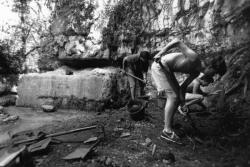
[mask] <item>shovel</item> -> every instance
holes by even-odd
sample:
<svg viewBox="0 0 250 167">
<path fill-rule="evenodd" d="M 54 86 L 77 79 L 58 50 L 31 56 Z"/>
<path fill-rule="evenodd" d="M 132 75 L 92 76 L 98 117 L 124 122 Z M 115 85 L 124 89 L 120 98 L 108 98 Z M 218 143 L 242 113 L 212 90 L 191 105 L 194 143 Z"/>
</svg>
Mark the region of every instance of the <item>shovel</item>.
<svg viewBox="0 0 250 167">
<path fill-rule="evenodd" d="M 132 74 L 127 72 L 123 70 L 125 73 L 125 74 L 130 76 L 133 77 L 133 78 L 138 80 L 144 83 L 145 85 L 146 83 L 146 82 L 140 78 L 137 77 Z"/>
</svg>

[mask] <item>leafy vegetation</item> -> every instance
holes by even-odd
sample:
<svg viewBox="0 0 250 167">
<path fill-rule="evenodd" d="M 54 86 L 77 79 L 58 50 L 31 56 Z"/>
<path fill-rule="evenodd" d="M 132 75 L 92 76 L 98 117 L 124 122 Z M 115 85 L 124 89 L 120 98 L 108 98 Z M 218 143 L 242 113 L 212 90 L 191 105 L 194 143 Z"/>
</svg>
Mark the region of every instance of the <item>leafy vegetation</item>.
<svg viewBox="0 0 250 167">
<path fill-rule="evenodd" d="M 53 21 L 50 27 L 50 32 L 42 39 L 41 44 L 41 48 L 39 52 L 40 57 L 38 61 L 39 70 L 44 71 L 53 70 L 59 66 L 59 62 L 57 61 L 60 51 L 64 50 L 65 45 L 68 41 L 69 36 L 81 36 L 86 38 L 90 32 L 91 26 L 93 25 L 94 21 L 93 17 L 95 6 L 94 2 L 90 0 L 74 0 L 76 1 L 64 0 L 60 1 L 58 0 L 54 1 L 50 0 L 52 1 L 47 1 L 48 5 L 55 4 L 55 7 L 51 14 L 51 18 Z M 57 29 L 57 22 L 65 22 L 62 29 L 60 29 L 58 33 L 53 32 L 53 29 Z"/>
<path fill-rule="evenodd" d="M 16 52 L 12 52 L 10 46 L 13 41 L 3 40 L 4 41 L 0 41 L 0 74 L 5 76 L 8 75 L 13 74 L 17 74 L 21 72 L 22 70 L 22 65 L 24 61 L 24 59 L 21 55 L 21 50 L 17 50 Z"/>
<path fill-rule="evenodd" d="M 120 0 L 115 6 L 111 6 L 107 5 L 106 8 L 104 16 L 109 18 L 109 21 L 107 27 L 103 30 L 102 35 L 103 33 L 103 42 L 108 44 L 108 46 L 110 50 L 115 51 L 121 43 L 122 42 L 133 45 L 132 46 L 132 52 L 137 52 L 137 50 L 136 46 L 141 43 L 140 39 L 144 34 L 151 23 L 151 18 L 149 18 L 145 19 L 144 12 L 144 10 L 154 9 L 153 10 L 156 17 L 158 15 L 156 5 L 154 1 L 150 1 L 148 0 L 144 1 L 136 0 Z"/>
</svg>

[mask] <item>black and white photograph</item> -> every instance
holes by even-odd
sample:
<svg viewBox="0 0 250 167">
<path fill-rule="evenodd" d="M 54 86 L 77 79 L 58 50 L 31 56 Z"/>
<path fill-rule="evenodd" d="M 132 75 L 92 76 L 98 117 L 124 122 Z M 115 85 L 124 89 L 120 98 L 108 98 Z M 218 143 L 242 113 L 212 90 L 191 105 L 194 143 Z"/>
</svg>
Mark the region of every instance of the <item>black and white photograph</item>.
<svg viewBox="0 0 250 167">
<path fill-rule="evenodd" d="M 250 0 L 0 0 L 0 167 L 250 167 L 250 82 Z"/>
</svg>

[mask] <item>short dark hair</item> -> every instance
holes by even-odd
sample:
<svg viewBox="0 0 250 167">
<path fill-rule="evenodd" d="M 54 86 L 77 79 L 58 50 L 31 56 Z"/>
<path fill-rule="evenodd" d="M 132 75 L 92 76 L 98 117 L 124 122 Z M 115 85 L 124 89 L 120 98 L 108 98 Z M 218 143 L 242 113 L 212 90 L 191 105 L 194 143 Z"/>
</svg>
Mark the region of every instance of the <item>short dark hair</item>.
<svg viewBox="0 0 250 167">
<path fill-rule="evenodd" d="M 212 65 L 213 67 L 220 76 L 222 76 L 226 73 L 227 69 L 227 68 L 224 58 L 221 56 L 216 57 L 212 62 Z"/>
<path fill-rule="evenodd" d="M 218 75 L 222 76 L 226 73 L 227 69 L 227 68 L 224 58 L 221 56 L 217 56 L 213 58 L 207 62 L 206 61 L 206 66 L 207 66 L 204 72 L 204 74 L 210 76 L 214 76 L 216 74 L 220 74 Z"/>
<path fill-rule="evenodd" d="M 209 75 L 203 74 L 205 75 L 201 77 L 200 80 L 201 80 L 208 83 L 213 83 L 214 81 L 213 77 Z"/>
<path fill-rule="evenodd" d="M 151 60 L 152 59 L 151 54 L 147 51 L 141 51 L 140 53 L 140 57 L 144 59 L 145 60 Z"/>
</svg>

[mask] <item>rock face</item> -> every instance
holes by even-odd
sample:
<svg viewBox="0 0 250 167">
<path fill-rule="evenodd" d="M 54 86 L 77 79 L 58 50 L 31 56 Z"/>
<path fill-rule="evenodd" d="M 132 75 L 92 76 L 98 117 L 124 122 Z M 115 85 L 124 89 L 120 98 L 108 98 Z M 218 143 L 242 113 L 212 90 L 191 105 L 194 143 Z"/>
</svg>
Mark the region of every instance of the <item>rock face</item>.
<svg viewBox="0 0 250 167">
<path fill-rule="evenodd" d="M 191 46 L 195 45 L 198 49 L 202 47 L 202 52 L 218 52 L 233 48 L 249 41 L 250 33 L 249 24 L 250 26 L 250 0 L 175 0 L 167 1 L 163 0 L 147 1 L 134 0 L 131 4 L 124 1 L 112 0 L 114 1 L 102 0 L 88 1 L 88 5 L 94 5 L 92 13 L 93 17 L 79 23 L 71 24 L 74 20 L 72 14 L 72 10 L 78 9 L 78 5 L 74 6 L 66 6 L 59 10 L 58 15 L 51 26 L 52 32 L 55 36 L 55 40 L 59 46 L 59 59 L 64 62 L 73 60 L 84 59 L 82 60 L 95 58 L 100 59 L 115 59 L 124 52 L 136 52 L 142 50 L 148 50 L 152 51 L 161 49 L 171 38 L 178 37 L 189 42 Z M 115 14 L 108 17 L 104 11 L 107 7 L 114 11 L 116 10 Z M 104 39 L 106 38 L 103 30 L 109 28 L 106 33 L 111 34 L 106 42 Z M 109 45 L 114 47 L 106 54 L 104 53 Z M 113 23 L 115 19 L 120 20 Z M 119 54 L 112 54 L 117 51 Z M 125 6 L 121 6 L 124 2 Z"/>
<path fill-rule="evenodd" d="M 120 44 L 117 52 L 123 52 L 125 45 L 130 52 L 134 47 L 135 42 L 140 49 L 157 50 L 161 48 L 172 38 L 177 37 L 182 39 L 186 42 L 189 42 L 190 46 L 202 47 L 207 52 L 218 52 L 236 47 L 249 41 L 250 33 L 249 25 L 250 27 L 250 0 L 171 0 L 173 1 L 158 0 L 151 2 L 138 0 L 131 6 L 131 10 L 126 10 L 129 12 L 136 9 L 141 11 L 137 13 L 131 14 L 122 13 L 125 17 L 118 27 L 121 26 L 116 32 L 121 40 L 119 40 Z M 133 32 L 125 33 L 124 32 L 128 31 L 128 27 L 121 25 L 128 24 L 133 25 L 130 20 L 137 16 L 137 18 L 133 20 L 140 20 L 140 27 L 135 31 L 141 31 L 134 34 L 137 38 L 133 37 Z M 138 6 L 141 6 L 139 10 Z"/>
<path fill-rule="evenodd" d="M 116 3 L 111 1 L 105 0 L 87 0 L 82 2 L 78 0 L 79 1 L 72 2 L 71 5 L 62 5 L 59 1 L 58 3 L 60 7 L 56 9 L 59 14 L 55 17 L 51 26 L 51 31 L 55 37 L 55 41 L 59 46 L 58 52 L 59 54 L 59 60 L 64 64 L 73 67 L 78 64 L 73 60 L 82 60 L 82 62 L 87 59 L 87 61 L 92 59 L 96 60 L 97 59 L 107 59 L 111 58 L 109 54 L 105 54 L 105 49 L 102 44 L 102 31 L 106 24 L 108 19 L 103 16 L 103 12 L 105 8 L 106 3 L 114 4 Z M 87 66 L 88 62 L 84 65 Z"/>
<path fill-rule="evenodd" d="M 174 0 L 168 4 L 163 1 L 158 4 L 162 6 L 158 8 L 162 11 L 157 16 L 153 25 L 154 30 L 161 30 L 165 29 L 169 30 L 168 33 L 169 36 L 178 36 L 187 39 L 191 43 L 197 45 L 203 45 L 207 46 L 212 47 L 217 51 L 219 51 L 215 49 L 227 49 L 244 43 L 249 40 L 250 34 L 249 26 L 250 24 L 249 20 L 250 0 L 200 0 L 196 1 L 192 0 Z M 167 6 L 169 8 L 163 8 Z"/>
<path fill-rule="evenodd" d="M 18 97 L 16 104 L 18 106 L 36 107 L 40 107 L 43 105 L 53 105 L 59 108 L 69 108 L 87 110 L 100 110 L 106 107 L 118 107 L 123 103 L 128 91 L 128 86 L 124 76 L 120 74 L 118 69 L 114 68 L 97 68 L 93 69 L 88 69 L 77 71 L 73 71 L 73 75 L 65 75 L 65 70 L 61 69 L 51 72 L 40 74 L 28 74 L 21 77 L 18 87 Z"/>
</svg>

